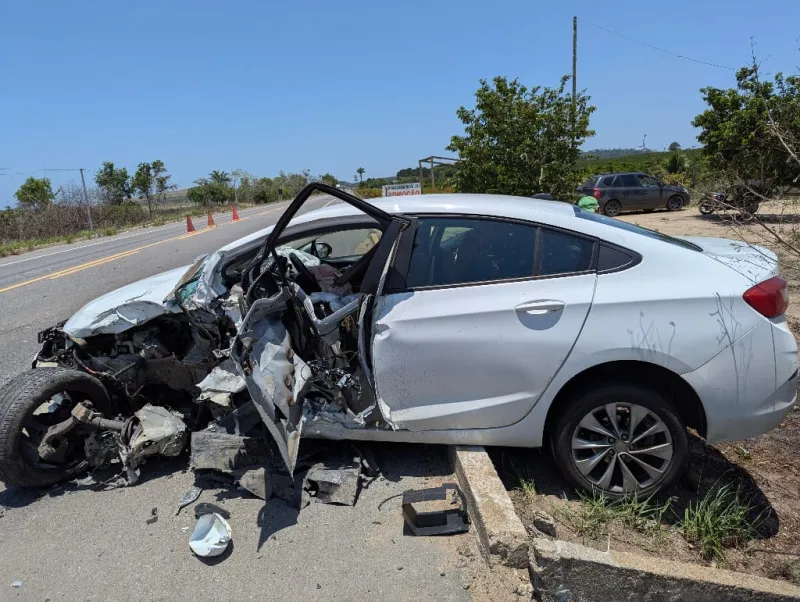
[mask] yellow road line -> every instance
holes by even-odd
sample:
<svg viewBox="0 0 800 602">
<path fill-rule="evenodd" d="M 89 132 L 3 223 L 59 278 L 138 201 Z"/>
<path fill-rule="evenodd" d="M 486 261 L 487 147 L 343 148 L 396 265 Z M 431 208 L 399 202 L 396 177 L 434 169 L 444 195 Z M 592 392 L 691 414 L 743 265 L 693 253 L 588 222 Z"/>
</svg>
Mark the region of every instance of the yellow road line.
<svg viewBox="0 0 800 602">
<path fill-rule="evenodd" d="M 25 286 L 48 279 L 56 279 L 65 276 L 71 275 L 84 270 L 125 258 L 138 253 L 143 250 L 162 244 L 173 241 L 181 240 L 213 230 L 213 226 L 158 241 L 103 258 L 91 261 L 58 271 L 1 288 L 0 293 L 7 292 Z M 241 218 L 239 222 L 255 217 L 285 209 L 282 207 L 269 210 Z M 232 221 L 219 224 L 219 226 L 238 223 Z"/>
</svg>

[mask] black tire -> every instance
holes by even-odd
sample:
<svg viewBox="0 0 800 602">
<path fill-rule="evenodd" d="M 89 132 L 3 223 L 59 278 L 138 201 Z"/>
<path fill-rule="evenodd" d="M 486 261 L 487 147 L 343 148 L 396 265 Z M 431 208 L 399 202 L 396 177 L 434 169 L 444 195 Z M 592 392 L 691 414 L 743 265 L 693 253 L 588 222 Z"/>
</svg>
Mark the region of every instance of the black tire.
<svg viewBox="0 0 800 602">
<path fill-rule="evenodd" d="M 603 213 L 610 217 L 615 217 L 619 215 L 621 211 L 621 203 L 615 199 L 611 199 L 607 201 L 603 207 Z"/>
<path fill-rule="evenodd" d="M 100 381 L 86 373 L 62 368 L 37 368 L 24 373 L 11 380 L 0 391 L 0 480 L 9 485 L 24 487 L 40 487 L 54 484 L 67 478 L 72 478 L 80 471 L 83 455 L 82 446 L 62 464 L 50 464 L 30 461 L 30 454 L 23 453 L 23 445 L 30 446 L 23 431 L 25 421 L 32 417 L 35 410 L 58 393 L 68 393 L 72 403 L 58 410 L 62 415 L 53 417 L 54 423 L 64 419 L 78 401 L 89 400 L 98 411 L 109 411 L 111 405 L 107 391 Z"/>
<path fill-rule="evenodd" d="M 715 210 L 713 206 L 709 203 L 701 203 L 698 208 L 700 213 L 703 215 L 708 215 L 712 214 Z"/>
<path fill-rule="evenodd" d="M 666 206 L 667 210 L 673 212 L 682 210 L 684 206 L 684 199 L 678 195 L 675 195 L 669 198 Z"/>
<path fill-rule="evenodd" d="M 572 443 L 573 434 L 577 432 L 579 423 L 593 410 L 598 410 L 607 404 L 636 404 L 649 410 L 658 417 L 667 428 L 671 437 L 673 454 L 663 471 L 663 475 L 658 481 L 647 487 L 639 488 L 636 492 L 638 499 L 644 499 L 675 482 L 685 472 L 689 459 L 687 431 L 677 411 L 662 395 L 655 390 L 642 385 L 619 383 L 603 383 L 583 389 L 572 396 L 562 407 L 560 413 L 554 422 L 550 436 L 551 448 L 556 463 L 564 476 L 577 488 L 588 492 L 599 491 L 612 498 L 626 497 L 622 491 L 605 490 L 598 487 L 582 475 L 576 466 L 573 458 Z"/>
</svg>

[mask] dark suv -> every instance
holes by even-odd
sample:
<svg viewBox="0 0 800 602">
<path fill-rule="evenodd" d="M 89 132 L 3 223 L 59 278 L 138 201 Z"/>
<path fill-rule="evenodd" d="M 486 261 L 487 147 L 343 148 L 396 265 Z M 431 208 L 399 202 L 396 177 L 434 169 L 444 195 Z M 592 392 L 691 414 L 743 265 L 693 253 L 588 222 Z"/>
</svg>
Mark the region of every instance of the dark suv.
<svg viewBox="0 0 800 602">
<path fill-rule="evenodd" d="M 577 190 L 581 194 L 593 196 L 598 200 L 599 210 L 609 216 L 617 216 L 621 211 L 650 210 L 664 208 L 670 211 L 678 211 L 690 203 L 690 196 L 688 190 L 682 186 L 667 185 L 647 174 L 632 172 L 623 173 L 602 174 L 589 177 Z"/>
</svg>

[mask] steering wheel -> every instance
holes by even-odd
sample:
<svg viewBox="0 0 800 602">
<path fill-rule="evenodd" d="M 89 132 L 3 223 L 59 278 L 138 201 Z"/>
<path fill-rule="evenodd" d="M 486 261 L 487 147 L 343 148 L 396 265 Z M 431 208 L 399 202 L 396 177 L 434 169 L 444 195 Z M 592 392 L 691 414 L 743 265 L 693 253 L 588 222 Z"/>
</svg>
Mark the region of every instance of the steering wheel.
<svg viewBox="0 0 800 602">
<path fill-rule="evenodd" d="M 289 254 L 289 259 L 298 273 L 297 282 L 304 291 L 308 294 L 315 292 L 320 292 L 321 288 L 307 266 L 303 263 L 298 254 L 293 252 Z"/>
</svg>

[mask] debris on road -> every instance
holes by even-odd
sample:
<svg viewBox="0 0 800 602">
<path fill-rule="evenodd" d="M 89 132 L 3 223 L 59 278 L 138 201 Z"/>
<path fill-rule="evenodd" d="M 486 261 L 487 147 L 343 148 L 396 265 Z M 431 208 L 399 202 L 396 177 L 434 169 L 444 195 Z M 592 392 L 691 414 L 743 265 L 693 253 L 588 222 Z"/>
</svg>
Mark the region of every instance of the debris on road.
<svg viewBox="0 0 800 602">
<path fill-rule="evenodd" d="M 181 509 L 191 504 L 197 500 L 201 494 L 202 488 L 194 486 L 185 493 L 182 497 L 174 513 L 176 516 L 180 513 Z"/>
<path fill-rule="evenodd" d="M 153 507 L 151 511 L 151 517 L 146 520 L 146 524 L 153 524 L 157 522 L 158 520 L 158 512 L 157 507 Z"/>
<path fill-rule="evenodd" d="M 402 510 L 405 521 L 413 534 L 421 536 L 463 533 L 469 531 L 469 517 L 466 511 L 463 497 L 457 485 L 451 483 L 433 488 L 407 491 L 403 493 Z"/>
<path fill-rule="evenodd" d="M 226 519 L 230 519 L 230 512 L 218 505 L 211 503 L 204 502 L 195 506 L 195 518 L 197 519 L 206 514 L 216 513 Z"/>
<path fill-rule="evenodd" d="M 21 581 L 14 581 L 11 585 L 12 588 L 19 588 L 23 586 L 23 582 Z"/>
<path fill-rule="evenodd" d="M 231 540 L 231 531 L 230 526 L 224 518 L 217 513 L 213 513 L 202 515 L 198 520 L 196 526 L 190 538 L 189 544 L 191 549 L 197 556 L 204 557 L 214 557 L 223 554 L 227 548 Z"/>
<path fill-rule="evenodd" d="M 325 461 L 311 467 L 306 475 L 303 486 L 305 494 L 315 501 L 331 504 L 354 506 L 359 492 L 359 482 L 362 468 L 359 458 L 355 458 L 348 464 L 343 465 L 334 461 Z"/>
</svg>

